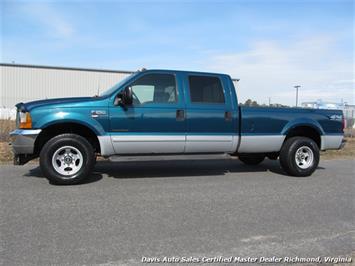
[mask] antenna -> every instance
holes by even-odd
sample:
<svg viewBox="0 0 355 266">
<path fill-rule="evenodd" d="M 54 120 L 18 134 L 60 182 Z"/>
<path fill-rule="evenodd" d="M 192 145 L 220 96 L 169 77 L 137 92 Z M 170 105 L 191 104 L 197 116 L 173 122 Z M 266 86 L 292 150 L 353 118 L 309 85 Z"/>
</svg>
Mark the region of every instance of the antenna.
<svg viewBox="0 0 355 266">
<path fill-rule="evenodd" d="M 296 107 L 298 107 L 298 94 L 299 88 L 302 86 L 298 85 L 295 85 L 294 87 L 296 90 Z"/>
<path fill-rule="evenodd" d="M 101 95 L 100 94 L 100 80 L 98 80 L 98 85 L 97 92 L 97 96 Z"/>
</svg>

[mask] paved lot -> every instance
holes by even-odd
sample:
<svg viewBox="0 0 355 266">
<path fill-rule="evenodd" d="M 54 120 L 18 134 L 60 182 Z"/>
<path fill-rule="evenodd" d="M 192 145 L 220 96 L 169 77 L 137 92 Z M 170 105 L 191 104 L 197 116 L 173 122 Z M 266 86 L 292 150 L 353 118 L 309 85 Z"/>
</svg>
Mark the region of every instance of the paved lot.
<svg viewBox="0 0 355 266">
<path fill-rule="evenodd" d="M 170 160 L 130 162 L 98 163 L 95 173 L 86 184 L 74 186 L 54 186 L 49 184 L 35 164 L 18 167 L 0 165 L 1 214 L 0 229 L 2 265 L 49 265 L 53 264 L 82 265 L 131 265 L 140 264 L 142 256 L 193 256 L 197 257 L 230 256 L 333 256 L 350 254 L 353 249 L 354 215 L 354 161 L 348 160 L 323 161 L 314 175 L 307 178 L 297 178 L 284 175 L 276 162 L 266 161 L 260 166 L 251 168 L 241 164 L 236 160 L 211 159 L 201 160 Z"/>
</svg>

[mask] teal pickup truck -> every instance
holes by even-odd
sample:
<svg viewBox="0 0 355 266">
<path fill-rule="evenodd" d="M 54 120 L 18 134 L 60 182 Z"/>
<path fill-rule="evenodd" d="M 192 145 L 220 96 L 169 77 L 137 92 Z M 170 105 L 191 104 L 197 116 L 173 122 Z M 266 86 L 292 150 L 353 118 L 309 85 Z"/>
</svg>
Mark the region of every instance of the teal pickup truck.
<svg viewBox="0 0 355 266">
<path fill-rule="evenodd" d="M 72 184 L 80 182 L 88 176 L 94 167 L 97 155 L 108 157 L 115 155 L 144 155 L 226 153 L 238 157 L 243 163 L 253 165 L 259 164 L 267 157 L 274 160 L 279 158 L 282 167 L 287 174 L 295 176 L 307 176 L 312 174 L 319 164 L 319 150 L 340 149 L 343 144 L 343 113 L 338 110 L 321 110 L 294 108 L 252 108 L 239 106 L 234 86 L 231 77 L 224 74 L 163 70 L 142 70 L 133 74 L 98 96 L 92 97 L 52 99 L 17 104 L 17 129 L 11 133 L 11 142 L 15 156 L 14 163 L 21 165 L 36 157 L 40 157 L 40 166 L 44 175 L 53 183 L 62 184 Z"/>
</svg>

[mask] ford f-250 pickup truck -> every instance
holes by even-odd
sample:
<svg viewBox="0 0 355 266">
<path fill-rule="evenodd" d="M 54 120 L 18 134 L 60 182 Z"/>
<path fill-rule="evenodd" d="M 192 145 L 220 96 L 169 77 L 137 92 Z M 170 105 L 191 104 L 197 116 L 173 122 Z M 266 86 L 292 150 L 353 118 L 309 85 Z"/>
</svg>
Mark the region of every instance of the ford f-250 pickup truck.
<svg viewBox="0 0 355 266">
<path fill-rule="evenodd" d="M 278 158 L 285 172 L 294 176 L 310 176 L 319 165 L 319 150 L 340 149 L 343 143 L 343 113 L 338 110 L 321 110 L 294 108 L 252 108 L 239 106 L 234 86 L 230 76 L 223 74 L 162 70 L 142 70 L 133 74 L 97 97 L 51 99 L 17 104 L 17 129 L 11 133 L 15 164 L 21 165 L 39 156 L 42 172 L 51 182 L 59 184 L 72 184 L 80 182 L 88 176 L 94 167 L 97 155 L 108 157 L 115 155 L 140 155 L 225 153 L 237 156 L 245 164 L 255 165 L 260 163 L 267 157 L 274 160 Z"/>
</svg>

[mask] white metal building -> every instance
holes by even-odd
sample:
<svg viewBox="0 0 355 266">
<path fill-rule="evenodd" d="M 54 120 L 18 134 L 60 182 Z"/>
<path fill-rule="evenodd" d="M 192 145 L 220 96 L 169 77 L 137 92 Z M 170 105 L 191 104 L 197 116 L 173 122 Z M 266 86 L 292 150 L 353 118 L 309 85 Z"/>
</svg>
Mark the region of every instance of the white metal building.
<svg viewBox="0 0 355 266">
<path fill-rule="evenodd" d="M 61 67 L 42 66 L 32 65 L 6 64 L 0 64 L 0 107 L 4 114 L 4 109 L 11 111 L 16 103 L 48 98 L 80 96 L 92 96 L 101 91 L 108 89 L 121 80 L 132 73 L 132 71 L 106 70 L 104 69 L 92 69 Z"/>
</svg>

